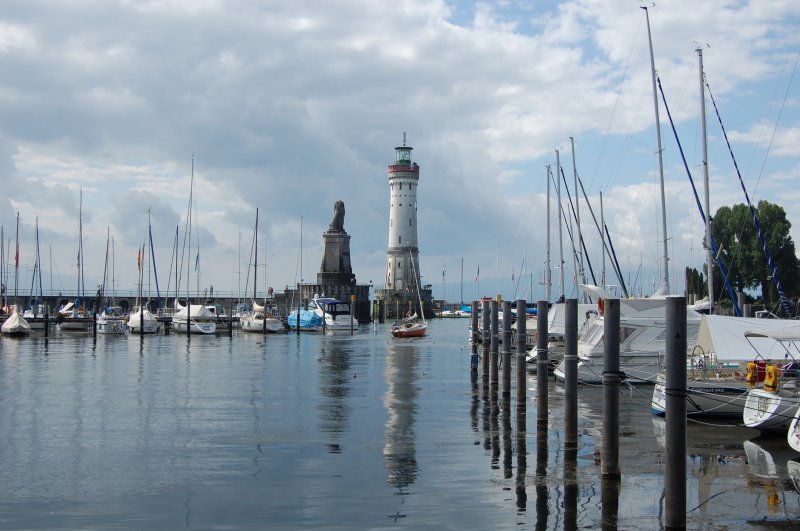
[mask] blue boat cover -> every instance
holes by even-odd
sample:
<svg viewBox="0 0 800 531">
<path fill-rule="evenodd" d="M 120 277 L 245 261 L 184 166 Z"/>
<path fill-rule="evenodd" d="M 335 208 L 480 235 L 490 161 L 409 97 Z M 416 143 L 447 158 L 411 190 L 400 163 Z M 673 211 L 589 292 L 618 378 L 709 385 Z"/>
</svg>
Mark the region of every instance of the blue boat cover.
<svg viewBox="0 0 800 531">
<path fill-rule="evenodd" d="M 306 310 L 300 310 L 300 328 L 317 328 L 322 326 L 322 319 L 319 315 L 312 311 Z M 287 318 L 287 323 L 290 328 L 297 328 L 297 312 L 293 311 Z"/>
</svg>

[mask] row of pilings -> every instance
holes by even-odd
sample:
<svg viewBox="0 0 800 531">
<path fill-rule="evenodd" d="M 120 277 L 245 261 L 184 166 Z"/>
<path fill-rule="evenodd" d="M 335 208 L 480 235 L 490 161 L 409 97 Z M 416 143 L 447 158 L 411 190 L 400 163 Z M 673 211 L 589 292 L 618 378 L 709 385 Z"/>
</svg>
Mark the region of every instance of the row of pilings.
<svg viewBox="0 0 800 531">
<path fill-rule="evenodd" d="M 516 327 L 515 362 L 512 368 L 512 301 L 483 300 L 472 302 L 471 337 L 471 362 L 474 390 L 481 372 L 484 388 L 491 391 L 483 397 L 490 402 L 483 409 L 498 412 L 501 406 L 510 446 L 512 370 L 516 373 L 515 391 L 517 476 L 515 480 L 518 510 L 526 510 L 527 438 L 527 337 L 526 300 L 516 300 Z M 686 302 L 684 297 L 669 297 L 667 301 L 666 380 L 666 428 L 663 527 L 668 530 L 686 529 Z M 607 299 L 604 305 L 603 419 L 600 460 L 602 519 L 602 529 L 616 529 L 622 473 L 619 455 L 619 408 L 620 384 L 625 376 L 620 366 L 620 299 Z M 578 299 L 567 299 L 565 303 L 564 398 L 563 426 L 552 426 L 563 431 L 564 529 L 574 529 L 576 524 L 578 491 L 577 456 L 579 450 L 578 423 Z M 548 307 L 548 301 L 538 301 L 535 331 L 536 379 L 536 506 L 537 526 L 547 527 L 548 507 L 548 492 L 545 479 L 548 473 L 548 432 L 551 428 L 548 412 Z M 507 479 L 511 477 L 510 452 L 504 466 Z M 498 329 L 502 310 L 502 330 Z M 502 367 L 502 387 L 499 379 Z"/>
</svg>

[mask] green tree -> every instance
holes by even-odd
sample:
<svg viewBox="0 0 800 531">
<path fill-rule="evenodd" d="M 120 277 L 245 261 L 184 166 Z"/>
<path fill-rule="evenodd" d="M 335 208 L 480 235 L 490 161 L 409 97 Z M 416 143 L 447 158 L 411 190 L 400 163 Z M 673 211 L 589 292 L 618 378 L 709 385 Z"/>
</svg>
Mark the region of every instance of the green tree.
<svg viewBox="0 0 800 531">
<path fill-rule="evenodd" d="M 686 267 L 685 270 L 685 284 L 687 293 L 696 295 L 697 300 L 703 298 L 707 293 L 707 283 L 702 274 L 697 269 Z"/>
<path fill-rule="evenodd" d="M 729 282 L 735 291 L 751 290 L 760 288 L 764 302 L 776 303 L 777 293 L 772 286 L 772 273 L 765 256 L 749 208 L 744 204 L 738 204 L 731 207 L 720 207 L 712 219 L 712 232 L 717 243 L 719 255 L 727 269 Z M 800 265 L 795 250 L 794 242 L 789 234 L 791 226 L 782 207 L 763 200 L 758 203 L 757 214 L 771 256 L 776 266 L 786 296 L 790 297 L 798 294 Z M 726 296 L 719 268 L 715 264 L 714 271 L 714 284 L 717 297 Z"/>
</svg>

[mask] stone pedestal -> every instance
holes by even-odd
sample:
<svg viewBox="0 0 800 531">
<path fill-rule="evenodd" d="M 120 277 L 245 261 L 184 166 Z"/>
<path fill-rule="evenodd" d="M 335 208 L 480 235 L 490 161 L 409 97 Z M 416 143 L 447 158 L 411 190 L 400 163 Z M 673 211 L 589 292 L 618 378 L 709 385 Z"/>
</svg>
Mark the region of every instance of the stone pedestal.
<svg viewBox="0 0 800 531">
<path fill-rule="evenodd" d="M 352 272 L 350 256 L 350 236 L 344 232 L 334 232 L 330 231 L 323 234 L 324 246 L 324 252 L 320 271 L 317 275 L 317 284 L 324 285 L 350 285 L 355 283 L 355 276 Z"/>
</svg>

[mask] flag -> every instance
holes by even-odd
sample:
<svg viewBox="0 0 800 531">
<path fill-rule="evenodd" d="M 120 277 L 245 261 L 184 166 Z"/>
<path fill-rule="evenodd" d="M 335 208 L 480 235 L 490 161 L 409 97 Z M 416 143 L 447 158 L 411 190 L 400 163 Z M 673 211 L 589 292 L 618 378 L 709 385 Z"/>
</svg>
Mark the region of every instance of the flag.
<svg viewBox="0 0 800 531">
<path fill-rule="evenodd" d="M 197 272 L 199 268 L 199 250 L 196 256 L 195 267 L 195 271 Z"/>
<path fill-rule="evenodd" d="M 512 266 L 512 273 L 511 277 L 512 283 L 515 279 L 515 268 L 516 267 Z"/>
<path fill-rule="evenodd" d="M 475 280 L 477 282 L 479 281 L 479 277 L 480 271 L 479 265 L 478 264 Z"/>
<path fill-rule="evenodd" d="M 137 249 L 137 267 L 140 272 L 141 270 L 141 248 Z"/>
</svg>

